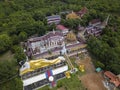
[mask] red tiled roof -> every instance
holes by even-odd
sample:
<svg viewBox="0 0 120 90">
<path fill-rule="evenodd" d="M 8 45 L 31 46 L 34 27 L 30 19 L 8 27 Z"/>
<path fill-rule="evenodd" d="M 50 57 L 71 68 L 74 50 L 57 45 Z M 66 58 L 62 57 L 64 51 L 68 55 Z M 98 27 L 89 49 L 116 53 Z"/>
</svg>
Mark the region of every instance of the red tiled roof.
<svg viewBox="0 0 120 90">
<path fill-rule="evenodd" d="M 57 25 L 56 29 L 63 30 L 69 29 L 65 27 L 66 26 L 61 25 Z"/>
<path fill-rule="evenodd" d="M 116 75 L 109 71 L 104 72 L 105 75 L 111 79 L 117 78 L 116 77 Z"/>
<path fill-rule="evenodd" d="M 87 13 L 88 11 L 86 7 L 84 7 L 79 11 L 76 13 L 81 16 Z"/>
<path fill-rule="evenodd" d="M 115 83 L 113 84 L 117 87 L 120 86 L 120 81 L 117 77 L 115 80 L 110 80 L 110 82 Z"/>
<path fill-rule="evenodd" d="M 105 71 L 107 72 L 104 72 L 104 76 L 105 74 L 109 79 L 110 77 L 110 82 L 112 82 L 116 87 L 120 86 L 120 80 L 116 75 L 109 71 Z"/>
</svg>

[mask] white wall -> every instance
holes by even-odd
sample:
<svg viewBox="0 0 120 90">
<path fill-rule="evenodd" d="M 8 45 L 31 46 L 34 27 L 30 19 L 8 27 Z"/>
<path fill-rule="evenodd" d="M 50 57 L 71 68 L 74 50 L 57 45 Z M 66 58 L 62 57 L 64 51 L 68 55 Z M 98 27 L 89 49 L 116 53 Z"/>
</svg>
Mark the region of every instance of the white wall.
<svg viewBox="0 0 120 90">
<path fill-rule="evenodd" d="M 40 81 L 44 79 L 46 79 L 46 77 L 45 73 L 43 73 L 41 74 L 36 76 L 23 80 L 23 86 L 26 86 L 38 81 Z M 61 67 L 53 70 L 53 75 L 54 75 L 64 72 L 68 70 L 68 66 L 67 65 L 62 67 Z"/>
</svg>

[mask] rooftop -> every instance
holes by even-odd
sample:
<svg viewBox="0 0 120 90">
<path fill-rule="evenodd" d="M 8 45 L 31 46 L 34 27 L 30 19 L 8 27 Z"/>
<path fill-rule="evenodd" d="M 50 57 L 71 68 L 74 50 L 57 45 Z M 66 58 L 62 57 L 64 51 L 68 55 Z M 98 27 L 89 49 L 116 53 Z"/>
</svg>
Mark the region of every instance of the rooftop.
<svg viewBox="0 0 120 90">
<path fill-rule="evenodd" d="M 69 28 L 64 27 L 66 26 L 61 25 L 57 25 L 57 27 L 56 28 L 60 30 L 67 30 Z"/>
<path fill-rule="evenodd" d="M 28 39 L 28 41 L 33 42 L 44 40 L 46 40 L 48 38 L 55 36 L 62 36 L 64 35 L 60 32 L 58 31 L 52 31 L 43 36 L 39 37 L 32 38 Z"/>
<path fill-rule="evenodd" d="M 104 72 L 105 75 L 109 78 L 110 78 L 110 82 L 114 84 L 116 87 L 120 86 L 120 80 L 116 75 L 109 71 Z"/>
<path fill-rule="evenodd" d="M 86 7 L 83 7 L 80 11 L 76 12 L 78 15 L 82 16 L 82 15 L 87 13 L 88 11 Z"/>
<path fill-rule="evenodd" d="M 81 18 L 74 12 L 71 13 L 66 16 L 66 19 L 74 19 Z"/>
<path fill-rule="evenodd" d="M 92 24 L 94 24 L 97 23 L 102 21 L 99 19 L 94 19 L 89 22 Z"/>
</svg>

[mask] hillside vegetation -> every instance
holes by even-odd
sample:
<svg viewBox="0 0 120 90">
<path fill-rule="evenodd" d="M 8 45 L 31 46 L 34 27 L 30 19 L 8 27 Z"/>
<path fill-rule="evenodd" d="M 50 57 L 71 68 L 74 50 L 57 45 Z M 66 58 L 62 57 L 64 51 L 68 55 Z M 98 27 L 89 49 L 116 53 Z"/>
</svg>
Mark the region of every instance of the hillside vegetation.
<svg viewBox="0 0 120 90">
<path fill-rule="evenodd" d="M 0 56 L 9 51 L 13 52 L 12 56 L 12 60 L 1 60 L 0 63 L 0 89 L 3 90 L 21 90 L 22 88 L 22 83 L 19 77 L 18 73 L 19 65 L 18 67 L 18 62 L 22 60 L 25 60 L 25 56 L 23 52 L 23 50 L 20 46 L 20 42 L 24 41 L 29 37 L 36 34 L 40 36 L 53 29 L 56 26 L 54 24 L 50 26 L 48 25 L 47 24 L 45 17 L 51 15 L 58 14 L 61 12 L 69 10 L 78 11 L 83 7 L 87 7 L 89 11 L 89 14 L 85 15 L 82 19 L 83 20 L 65 20 L 65 15 L 62 15 L 62 19 L 61 23 L 71 28 L 76 28 L 76 27 L 79 23 L 84 26 L 87 26 L 88 22 L 93 19 L 98 18 L 102 20 L 106 18 L 109 13 L 110 15 L 109 25 L 105 28 L 101 37 L 99 38 L 91 37 L 88 41 L 88 49 L 92 54 L 98 61 L 96 62 L 96 66 L 102 67 L 103 69 L 110 70 L 117 74 L 120 73 L 120 69 L 119 71 L 120 65 L 120 24 L 119 26 L 120 20 L 120 0 L 0 0 L 0 52 Z M 8 81 L 6 81 L 14 75 L 17 74 L 17 77 Z M 13 59 L 13 54 L 14 54 L 14 58 Z M 3 56 L 2 59 L 4 59 Z"/>
</svg>

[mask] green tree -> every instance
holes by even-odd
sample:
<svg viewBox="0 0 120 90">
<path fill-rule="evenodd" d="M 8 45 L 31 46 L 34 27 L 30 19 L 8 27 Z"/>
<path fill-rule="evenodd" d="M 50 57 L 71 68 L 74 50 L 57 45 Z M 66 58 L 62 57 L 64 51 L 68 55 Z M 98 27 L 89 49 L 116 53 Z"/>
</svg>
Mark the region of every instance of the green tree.
<svg viewBox="0 0 120 90">
<path fill-rule="evenodd" d="M 14 57 L 16 58 L 18 63 L 21 61 L 25 61 L 26 60 L 26 56 L 22 48 L 18 46 L 14 46 L 13 49 L 13 50 L 15 53 Z"/>
<path fill-rule="evenodd" d="M 11 47 L 12 43 L 11 38 L 6 34 L 1 34 L 0 37 L 0 53 L 1 53 L 7 50 Z"/>
<path fill-rule="evenodd" d="M 20 41 L 17 35 L 14 34 L 11 38 L 11 39 L 13 43 L 13 45 L 19 44 L 19 40 Z"/>
<path fill-rule="evenodd" d="M 27 38 L 27 33 L 23 31 L 24 32 L 20 32 L 19 36 L 18 36 L 20 41 L 25 41 Z"/>
<path fill-rule="evenodd" d="M 45 16 L 43 12 L 41 11 L 35 11 L 33 17 L 36 21 L 40 21 L 38 20 L 43 21 L 45 18 Z"/>
<path fill-rule="evenodd" d="M 12 60 L 12 62 L 7 60 L 4 62 L 0 62 L 0 82 L 3 82 L 7 80 L 13 76 L 16 75 L 17 72 L 15 60 Z"/>
</svg>

